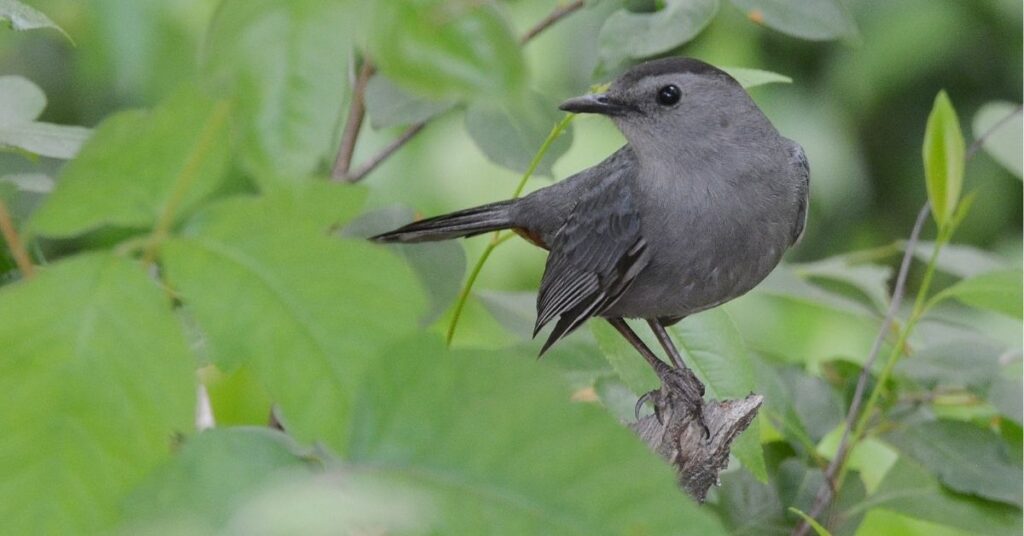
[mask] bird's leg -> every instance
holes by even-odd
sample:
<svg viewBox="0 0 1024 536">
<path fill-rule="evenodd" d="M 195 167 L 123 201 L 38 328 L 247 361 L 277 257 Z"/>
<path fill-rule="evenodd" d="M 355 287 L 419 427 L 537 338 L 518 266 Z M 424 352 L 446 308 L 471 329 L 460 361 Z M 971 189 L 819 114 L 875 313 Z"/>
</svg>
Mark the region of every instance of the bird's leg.
<svg viewBox="0 0 1024 536">
<path fill-rule="evenodd" d="M 691 370 L 685 364 L 679 352 L 664 326 L 658 319 L 648 319 L 648 323 L 660 343 L 675 366 L 675 371 L 681 375 L 681 391 L 698 410 L 697 415 L 701 417 L 701 423 L 704 428 L 705 436 L 710 436 L 709 431 L 702 418 L 703 396 L 705 392 L 705 387 Z"/>
<path fill-rule="evenodd" d="M 670 366 L 657 357 L 652 351 L 622 318 L 609 318 L 609 322 L 649 363 L 663 384 L 662 390 L 652 391 L 642 396 L 638 402 L 635 410 L 638 414 L 642 401 L 651 400 L 655 408 L 655 416 L 664 424 L 660 413 L 662 404 L 667 401 L 663 392 L 666 388 L 671 392 L 680 394 L 685 401 L 685 407 L 700 424 L 704 428 L 705 436 L 709 435 L 708 430 L 703 421 L 703 387 L 693 374 L 685 366 L 681 369 L 676 369 Z"/>
</svg>

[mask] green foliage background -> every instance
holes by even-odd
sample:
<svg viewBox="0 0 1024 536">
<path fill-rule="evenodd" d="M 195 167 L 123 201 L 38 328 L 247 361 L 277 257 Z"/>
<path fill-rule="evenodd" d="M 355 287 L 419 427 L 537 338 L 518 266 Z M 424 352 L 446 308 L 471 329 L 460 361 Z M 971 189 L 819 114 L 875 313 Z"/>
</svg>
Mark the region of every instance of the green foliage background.
<svg viewBox="0 0 1024 536">
<path fill-rule="evenodd" d="M 851 426 L 856 433 L 833 508 L 818 518 L 832 534 L 893 535 L 1019 534 L 1022 520 L 1021 205 L 1021 5 L 1014 0 L 591 0 L 520 47 L 519 37 L 562 4 L 551 0 L 358 2 L 341 0 L 0 0 L 0 92 L 0 205 L 9 211 L 37 273 L 21 270 L 7 241 L 0 260 L 0 533 L 268 533 L 788 534 L 809 510 L 842 435 L 854 388 L 890 302 L 894 273 L 920 206 L 929 198 L 936 209 L 913 253 L 907 296 L 869 374 L 866 414 Z M 736 444 L 735 459 L 704 507 L 695 505 L 676 488 L 671 470 L 624 428 L 637 395 L 657 381 L 602 323 L 568 338 L 539 363 L 529 333 L 544 253 L 517 239 L 384 248 L 361 238 L 411 219 L 509 197 L 533 163 L 530 191 L 595 163 L 622 145 L 621 135 L 603 118 L 576 117 L 538 160 L 536 152 L 560 118 L 556 103 L 610 79 L 633 61 L 685 53 L 734 70 L 781 131 L 806 147 L 812 170 L 812 209 L 805 238 L 768 280 L 745 297 L 680 323 L 672 334 L 713 397 L 734 399 L 754 390 L 767 398 L 756 423 Z M 377 66 L 366 90 L 367 117 L 353 156 L 356 170 L 409 126 L 430 119 L 424 131 L 354 186 L 328 180 L 364 57 Z M 450 349 L 443 345 L 468 268 L 487 247 L 494 251 L 469 292 Z M 216 428 L 195 416 L 208 401 Z M 266 427 L 271 411 L 287 433 Z M 976 156 L 970 144 L 992 131 Z"/>
</svg>

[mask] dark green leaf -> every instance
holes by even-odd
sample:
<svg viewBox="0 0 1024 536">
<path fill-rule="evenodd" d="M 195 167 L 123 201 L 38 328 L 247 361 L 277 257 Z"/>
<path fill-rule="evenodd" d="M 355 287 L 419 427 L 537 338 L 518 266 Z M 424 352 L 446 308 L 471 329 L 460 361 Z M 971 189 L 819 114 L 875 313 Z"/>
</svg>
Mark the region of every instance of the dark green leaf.
<svg viewBox="0 0 1024 536">
<path fill-rule="evenodd" d="M 999 371 L 999 359 L 1005 350 L 990 342 L 974 340 L 955 340 L 927 347 L 898 362 L 895 369 L 897 374 L 917 381 L 929 387 L 940 386 L 970 387 L 975 388 L 988 386 L 997 376 Z"/>
<path fill-rule="evenodd" d="M 1021 105 L 1003 101 L 996 101 L 985 104 L 975 115 L 972 124 L 972 128 L 975 138 L 986 135 L 983 147 L 988 154 L 1019 179 L 1022 178 L 1024 163 L 1024 153 L 1020 150 L 1024 142 L 1024 121 L 1022 121 Z"/>
<path fill-rule="evenodd" d="M 970 278 L 962 280 L 942 291 L 933 298 L 933 302 L 937 302 L 947 299 L 952 298 L 970 306 L 994 311 L 1019 318 L 1023 317 L 1022 307 L 1024 307 L 1024 284 L 1022 280 L 1024 276 L 1020 270 L 1005 270 L 989 272 Z"/>
<path fill-rule="evenodd" d="M 707 395 L 718 400 L 741 399 L 752 393 L 755 387 L 754 366 L 742 337 L 733 321 L 723 308 L 716 308 L 688 317 L 671 328 L 669 332 L 687 363 L 705 384 Z M 758 420 L 754 420 L 733 445 L 732 453 L 761 481 L 767 481 L 767 474 L 761 448 Z"/>
<path fill-rule="evenodd" d="M 466 128 L 476 145 L 492 162 L 517 172 L 525 172 L 555 125 L 562 117 L 555 104 L 548 101 L 539 93 L 531 92 L 521 99 L 509 100 L 480 100 L 471 104 L 466 112 L 465 120 Z M 571 128 L 555 140 L 539 163 L 536 173 L 550 175 L 552 166 L 559 157 L 567 151 L 573 141 Z"/>
<path fill-rule="evenodd" d="M 56 188 L 34 216 L 31 224 L 34 231 L 50 236 L 70 237 L 107 225 L 149 228 L 168 213 L 173 220 L 196 206 L 221 184 L 228 160 L 227 104 L 204 99 L 197 91 L 185 90 L 179 92 L 149 113 L 134 111 L 119 113 L 103 122 L 78 156 L 63 169 Z"/>
<path fill-rule="evenodd" d="M 70 41 L 72 41 L 69 35 L 60 27 L 44 14 L 17 0 L 0 0 L 0 21 L 6 21 L 12 29 L 20 31 L 44 28 L 49 28 L 57 30 L 62 34 Z"/>
<path fill-rule="evenodd" d="M 607 18 L 599 33 L 600 55 L 605 65 L 614 66 L 626 60 L 644 58 L 669 51 L 693 39 L 709 24 L 717 12 L 720 0 L 666 0 L 657 11 L 645 13 L 632 12 L 623 7 Z"/>
<path fill-rule="evenodd" d="M 386 343 L 415 329 L 423 304 L 423 298 L 407 266 L 381 248 L 363 241 L 330 237 L 323 216 L 306 211 L 305 204 L 291 201 L 296 196 L 281 192 L 260 198 L 236 198 L 227 200 L 198 215 L 180 238 L 173 239 L 165 246 L 163 259 L 169 281 L 193 314 L 205 338 L 211 360 L 227 373 L 246 362 L 279 405 L 289 433 L 303 441 L 319 440 L 336 447 L 348 424 L 351 395 L 368 356 L 376 353 Z M 363 193 L 331 185 L 352 196 Z"/>
<path fill-rule="evenodd" d="M 956 112 L 945 90 L 939 92 L 928 120 L 923 148 L 923 155 L 926 183 L 932 213 L 937 224 L 942 227 L 955 213 L 960 197 L 962 186 L 965 162 L 965 150 L 963 137 Z"/>
<path fill-rule="evenodd" d="M 1001 414 L 1019 425 L 1023 424 L 1022 414 L 1024 414 L 1022 398 L 1021 394 L 1024 393 L 1024 387 L 1018 373 L 1016 378 L 999 377 L 990 388 L 987 399 Z"/>
<path fill-rule="evenodd" d="M 918 424 L 892 434 L 890 438 L 906 455 L 915 459 L 953 490 L 1019 506 L 1022 501 L 1022 472 L 1020 462 L 1012 462 L 1001 437 L 993 432 L 963 421 L 942 420 Z"/>
<path fill-rule="evenodd" d="M 129 260 L 95 253 L 45 267 L 35 278 L 0 289 L 0 392 L 4 392 L 4 410 L 0 412 L 0 426 L 9 432 L 0 441 L 0 471 L 4 476 L 0 491 L 0 534 L 80 534 L 97 532 L 116 520 L 118 502 L 147 472 L 169 456 L 176 435 L 190 431 L 195 397 L 194 361 L 163 291 L 148 278 L 142 267 Z"/>
<path fill-rule="evenodd" d="M 449 109 L 455 104 L 451 101 L 429 100 L 415 96 L 397 86 L 386 77 L 378 74 L 369 79 L 365 95 L 366 110 L 373 128 L 378 129 L 415 124 L 428 119 Z"/>
<path fill-rule="evenodd" d="M 208 84 L 235 97 L 237 106 L 235 111 L 243 133 L 242 156 L 244 164 L 253 173 L 289 177 L 310 175 L 334 152 L 334 135 L 345 109 L 343 101 L 347 94 L 347 63 L 349 56 L 351 17 L 353 12 L 345 2 L 334 0 L 228 0 L 222 3 L 213 21 L 204 53 L 202 72 Z"/>
<path fill-rule="evenodd" d="M 854 21 L 840 0 L 731 0 L 734 5 L 746 13 L 747 17 L 753 21 L 793 36 L 811 40 L 829 40 L 854 35 L 856 30 Z"/>
<path fill-rule="evenodd" d="M 530 356 L 462 351 L 447 353 L 436 338 L 422 336 L 382 353 L 362 384 L 346 448 L 349 464 L 428 491 L 439 512 L 438 534 L 479 534 L 497 532 L 509 534 L 723 534 L 714 517 L 685 498 L 677 488 L 672 470 L 598 406 L 571 402 L 563 384 Z"/>
<path fill-rule="evenodd" d="M 955 493 L 944 488 L 921 465 L 906 457 L 901 457 L 894 467 L 888 472 L 879 489 L 864 500 L 844 510 L 844 515 L 849 516 L 879 508 L 894 511 L 914 518 L 959 528 L 978 535 L 1004 535 L 1019 534 L 1022 521 L 1020 508 Z"/>
<path fill-rule="evenodd" d="M 446 2 L 438 0 L 393 0 L 386 2 L 376 2 L 373 9 L 373 23 L 369 41 L 371 53 L 381 72 L 400 85 L 419 94 L 440 98 L 489 96 L 500 97 L 516 93 L 524 87 L 525 69 L 519 46 L 496 7 L 492 4 L 468 1 Z"/>
</svg>

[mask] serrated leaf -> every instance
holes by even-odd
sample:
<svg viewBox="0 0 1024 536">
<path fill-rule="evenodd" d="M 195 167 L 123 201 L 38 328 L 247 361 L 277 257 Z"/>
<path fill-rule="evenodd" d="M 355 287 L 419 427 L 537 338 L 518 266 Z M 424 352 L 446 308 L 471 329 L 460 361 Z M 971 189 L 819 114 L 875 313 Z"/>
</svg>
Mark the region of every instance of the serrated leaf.
<svg viewBox="0 0 1024 536">
<path fill-rule="evenodd" d="M 0 21 L 6 21 L 13 30 L 20 31 L 47 28 L 55 29 L 65 36 L 68 40 L 73 42 L 68 34 L 43 13 L 17 0 L 0 0 Z"/>
<path fill-rule="evenodd" d="M 736 67 L 722 67 L 720 68 L 739 82 L 741 86 L 747 89 L 763 85 L 778 83 L 792 83 L 792 78 L 784 75 L 769 71 L 759 69 Z"/>
<path fill-rule="evenodd" d="M 313 466 L 301 458 L 299 447 L 285 435 L 270 428 L 212 428 L 190 439 L 174 458 L 147 477 L 124 503 L 125 526 L 138 529 L 172 521 L 179 526 L 202 527 L 207 530 L 223 529 L 238 509 L 264 489 L 285 479 L 313 475 Z"/>
<path fill-rule="evenodd" d="M 509 100 L 479 100 L 469 105 L 465 117 L 466 129 L 477 146 L 492 162 L 520 173 L 527 171 L 533 159 L 555 125 L 559 122 L 563 115 L 554 104 L 535 92 L 530 92 L 523 99 Z M 568 150 L 572 142 L 572 130 L 568 129 L 554 140 L 537 167 L 536 173 L 551 176 L 553 163 Z"/>
<path fill-rule="evenodd" d="M 71 237 L 106 225 L 125 227 L 150 228 L 169 210 L 173 222 L 194 208 L 221 184 L 228 161 L 230 145 L 227 138 L 228 103 L 210 101 L 195 90 L 187 89 L 178 92 L 151 112 L 131 111 L 118 113 L 103 122 L 78 156 L 63 169 L 56 188 L 34 215 L 30 224 L 33 231 L 52 237 Z"/>
<path fill-rule="evenodd" d="M 245 166 L 251 173 L 281 176 L 307 176 L 316 170 L 333 153 L 334 134 L 345 108 L 344 102 L 347 92 L 346 63 L 349 58 L 351 17 L 353 12 L 345 2 L 330 0 L 228 0 L 222 3 L 213 20 L 203 55 L 201 72 L 208 85 L 235 97 L 237 102 L 236 117 L 242 131 L 241 155 Z"/>
<path fill-rule="evenodd" d="M 545 367 L 538 366 L 532 356 L 444 350 L 438 337 L 417 337 L 381 353 L 362 385 L 346 449 L 348 462 L 428 491 L 438 510 L 438 534 L 478 534 L 498 532 L 509 534 L 723 534 L 715 518 L 686 499 L 676 486 L 673 472 L 634 436 L 595 405 L 571 402 L 562 382 Z"/>
<path fill-rule="evenodd" d="M 741 399 L 752 393 L 755 387 L 754 366 L 742 337 L 733 321 L 723 309 L 715 308 L 689 317 L 668 330 L 686 362 L 705 385 L 707 396 L 718 400 Z M 759 439 L 760 435 L 758 421 L 754 420 L 733 445 L 732 453 L 762 482 L 767 481 L 767 472 Z"/>
<path fill-rule="evenodd" d="M 129 260 L 105 254 L 81 256 L 42 268 L 36 277 L 0 289 L 0 392 L 4 392 L 4 410 L 0 412 L 0 424 L 7 432 L 0 441 L 0 532 L 7 534 L 78 534 L 98 532 L 116 520 L 119 501 L 147 472 L 169 456 L 176 435 L 190 431 L 195 394 L 194 361 L 163 291 L 148 278 L 142 267 Z"/>
<path fill-rule="evenodd" d="M 731 0 L 734 5 L 745 13 L 750 20 L 796 37 L 811 40 L 831 40 L 856 34 L 856 27 L 852 18 L 840 0 Z"/>
<path fill-rule="evenodd" d="M 1019 506 L 1022 501 L 1022 471 L 1019 461 L 1012 461 L 1003 440 L 995 433 L 966 422 L 946 420 L 918 424 L 896 432 L 890 440 L 899 447 L 905 455 L 914 458 L 953 490 Z"/>
<path fill-rule="evenodd" d="M 960 198 L 965 164 L 965 148 L 958 117 L 948 96 L 944 91 L 939 91 L 927 123 L 922 155 L 924 162 L 926 184 L 932 213 L 937 224 L 941 227 L 953 216 Z"/>
<path fill-rule="evenodd" d="M 607 65 L 614 66 L 626 60 L 644 58 L 669 51 L 693 39 L 708 25 L 718 11 L 719 0 L 666 0 L 657 11 L 646 13 L 638 13 L 622 8 L 614 12 L 605 21 L 598 36 L 601 60 Z"/>
<path fill-rule="evenodd" d="M 391 340 L 415 329 L 424 304 L 422 295 L 409 268 L 382 248 L 363 241 L 330 237 L 322 217 L 308 214 L 301 204 L 282 201 L 279 193 L 270 196 L 232 198 L 196 216 L 180 238 L 170 239 L 161 255 L 169 281 L 193 314 L 200 330 L 206 335 L 207 350 L 213 363 L 228 373 L 245 362 L 278 403 L 289 434 L 303 441 L 319 441 L 337 447 L 348 424 L 352 393 L 366 360 Z"/>
<path fill-rule="evenodd" d="M 943 290 L 935 296 L 932 301 L 936 303 L 943 300 L 951 298 L 973 307 L 990 310 L 1019 318 L 1024 317 L 1024 284 L 1022 280 L 1024 276 L 1020 270 L 1001 270 L 984 273 L 980 275 L 962 280 Z"/>
<path fill-rule="evenodd" d="M 906 456 L 901 456 L 897 462 L 888 472 L 878 489 L 864 500 L 847 508 L 842 514 L 849 516 L 879 508 L 897 512 L 914 518 L 959 528 L 974 534 L 995 535 L 1015 534 L 1019 532 L 1022 520 L 1020 508 L 978 499 L 970 496 L 955 493 L 945 488 L 919 464 Z"/>
<path fill-rule="evenodd" d="M 371 54 L 380 71 L 401 86 L 420 94 L 436 98 L 499 97 L 514 94 L 523 88 L 526 75 L 521 51 L 506 22 L 493 4 L 468 1 L 446 2 L 438 0 L 394 0 L 386 2 L 376 2 L 373 9 L 371 33 L 368 37 Z"/>
<path fill-rule="evenodd" d="M 397 86 L 385 76 L 379 74 L 372 77 L 368 82 L 365 95 L 366 111 L 370 119 L 371 126 L 375 129 L 380 129 L 398 126 L 409 125 L 424 121 L 453 107 L 455 102 L 446 100 L 431 100 L 418 97 Z"/>
<path fill-rule="evenodd" d="M 989 155 L 1020 180 L 1024 174 L 1024 153 L 1021 149 L 1024 144 L 1024 120 L 1022 120 L 1021 105 L 1003 101 L 994 101 L 986 104 L 976 113 L 972 122 L 972 129 L 976 139 L 983 135 L 987 136 L 982 146 Z"/>
</svg>

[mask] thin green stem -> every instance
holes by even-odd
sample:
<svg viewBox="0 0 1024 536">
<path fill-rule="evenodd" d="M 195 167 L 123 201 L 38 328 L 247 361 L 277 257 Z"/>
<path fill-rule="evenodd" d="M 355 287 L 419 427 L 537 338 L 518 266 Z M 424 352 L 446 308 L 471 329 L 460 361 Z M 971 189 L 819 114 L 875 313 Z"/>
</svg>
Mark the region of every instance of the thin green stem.
<svg viewBox="0 0 1024 536">
<path fill-rule="evenodd" d="M 497 231 L 492 236 L 492 238 L 471 270 L 466 282 L 460 291 L 454 309 L 453 315 L 446 334 L 446 344 L 450 346 L 453 339 L 457 325 L 472 289 L 478 276 L 487 260 L 495 248 L 514 236 L 514 233 Z M 518 198 L 524 190 L 528 180 L 535 171 L 555 140 L 564 132 L 575 116 L 571 113 L 565 115 L 552 129 L 531 161 L 526 171 L 522 176 L 512 196 L 513 199 Z"/>
</svg>

